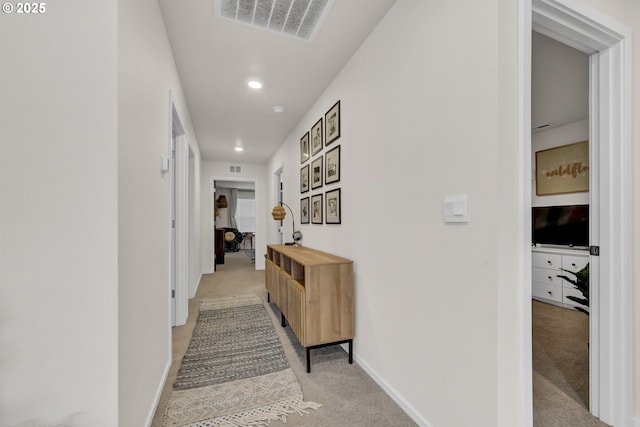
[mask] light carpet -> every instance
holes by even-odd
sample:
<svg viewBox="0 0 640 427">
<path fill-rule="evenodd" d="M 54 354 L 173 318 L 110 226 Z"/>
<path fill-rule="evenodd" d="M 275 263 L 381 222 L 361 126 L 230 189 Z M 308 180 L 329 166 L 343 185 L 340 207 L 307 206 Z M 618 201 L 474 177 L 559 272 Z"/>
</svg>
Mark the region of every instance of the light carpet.
<svg viewBox="0 0 640 427">
<path fill-rule="evenodd" d="M 245 249 L 244 252 L 247 257 L 253 262 L 255 262 L 255 250 L 253 249 Z"/>
<path fill-rule="evenodd" d="M 202 301 L 198 318 L 191 341 L 182 362 L 164 417 L 164 426 L 201 427 L 250 427 L 265 426 L 272 420 L 285 421 L 288 414 L 305 414 L 310 409 L 317 409 L 322 405 L 303 401 L 302 391 L 296 377 L 289 367 L 281 344 L 261 299 L 255 295 L 245 295 Z"/>
</svg>

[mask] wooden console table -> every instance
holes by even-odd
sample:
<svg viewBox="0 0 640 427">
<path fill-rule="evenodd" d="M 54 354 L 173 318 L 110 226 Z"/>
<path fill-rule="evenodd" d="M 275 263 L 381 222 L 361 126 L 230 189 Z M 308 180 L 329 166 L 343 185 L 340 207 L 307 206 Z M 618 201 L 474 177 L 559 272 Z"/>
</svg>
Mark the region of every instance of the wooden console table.
<svg viewBox="0 0 640 427">
<path fill-rule="evenodd" d="M 285 327 L 288 322 L 302 346 L 306 348 L 306 356 L 307 372 L 310 372 L 310 349 L 336 344 L 349 343 L 349 364 L 353 363 L 354 313 L 354 296 L 353 261 L 348 259 L 302 246 L 276 245 L 267 245 L 265 283 L 269 302 L 275 303 L 281 311 L 281 326 Z"/>
</svg>

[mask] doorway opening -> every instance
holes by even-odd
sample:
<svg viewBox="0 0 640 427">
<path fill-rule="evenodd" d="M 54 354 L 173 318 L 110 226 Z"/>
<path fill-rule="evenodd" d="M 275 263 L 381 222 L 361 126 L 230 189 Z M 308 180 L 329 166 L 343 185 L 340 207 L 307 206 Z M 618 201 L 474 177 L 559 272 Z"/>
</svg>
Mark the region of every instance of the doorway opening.
<svg viewBox="0 0 640 427">
<path fill-rule="evenodd" d="M 257 214 L 259 197 L 256 181 L 248 179 L 223 177 L 211 177 L 210 182 L 210 234 L 211 250 L 210 254 L 211 272 L 216 271 L 218 266 L 226 264 L 226 258 L 228 254 L 240 252 L 245 255 L 255 264 L 255 252 L 260 226 Z"/>
<path fill-rule="evenodd" d="M 589 267 L 589 207 L 590 203 L 589 176 L 589 55 L 534 31 L 532 37 L 531 97 L 532 195 L 532 345 L 534 422 L 551 416 L 555 420 L 566 420 L 568 424 L 590 421 L 592 417 L 589 411 L 590 372 L 589 353 L 590 329 L 590 322 L 587 284 Z M 591 289 L 598 288 L 592 279 Z"/>
</svg>

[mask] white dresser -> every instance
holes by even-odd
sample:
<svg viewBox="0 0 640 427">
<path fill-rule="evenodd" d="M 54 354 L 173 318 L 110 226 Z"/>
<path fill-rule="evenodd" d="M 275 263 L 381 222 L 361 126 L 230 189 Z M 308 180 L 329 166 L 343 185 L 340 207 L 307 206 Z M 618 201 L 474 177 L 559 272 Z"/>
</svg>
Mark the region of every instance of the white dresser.
<svg viewBox="0 0 640 427">
<path fill-rule="evenodd" d="M 533 299 L 542 301 L 568 308 L 572 308 L 578 306 L 588 310 L 588 308 L 566 298 L 569 296 L 583 297 L 582 293 L 573 286 L 575 285 L 557 276 L 562 275 L 573 276 L 560 269 L 576 272 L 584 268 L 589 262 L 589 250 L 575 249 L 547 248 L 536 247 L 532 249 L 532 295 Z"/>
</svg>

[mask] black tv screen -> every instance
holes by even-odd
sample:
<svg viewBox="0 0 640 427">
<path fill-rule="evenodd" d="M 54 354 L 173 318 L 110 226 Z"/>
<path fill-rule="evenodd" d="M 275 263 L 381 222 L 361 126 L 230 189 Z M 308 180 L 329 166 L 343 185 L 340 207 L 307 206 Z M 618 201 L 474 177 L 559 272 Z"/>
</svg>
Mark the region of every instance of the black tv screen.
<svg viewBox="0 0 640 427">
<path fill-rule="evenodd" d="M 532 239 L 534 244 L 547 244 L 567 246 L 573 247 L 578 246 L 585 247 L 589 246 L 589 205 L 570 205 L 566 206 L 556 206 L 532 207 Z"/>
</svg>

